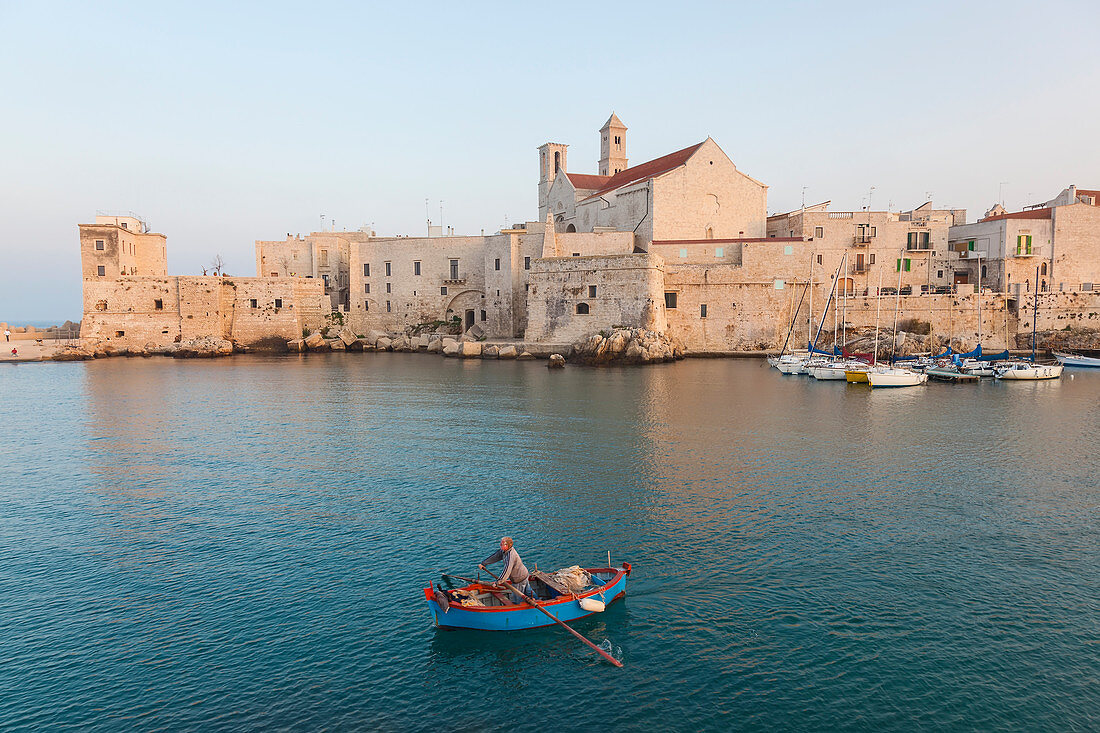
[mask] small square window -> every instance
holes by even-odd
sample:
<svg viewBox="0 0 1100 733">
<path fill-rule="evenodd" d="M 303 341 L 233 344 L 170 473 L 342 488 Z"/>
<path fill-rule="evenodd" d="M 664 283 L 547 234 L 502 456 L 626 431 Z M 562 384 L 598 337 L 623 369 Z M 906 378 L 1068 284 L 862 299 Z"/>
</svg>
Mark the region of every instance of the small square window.
<svg viewBox="0 0 1100 733">
<path fill-rule="evenodd" d="M 715 250 L 715 256 L 719 258 L 725 257 L 724 256 L 724 248 L 722 247 L 717 247 Z"/>
<path fill-rule="evenodd" d="M 937 278 L 943 278 L 943 270 L 938 270 L 937 273 Z"/>
<path fill-rule="evenodd" d="M 824 230 L 822 226 L 816 226 L 814 229 L 814 238 L 824 238 Z"/>
<path fill-rule="evenodd" d="M 707 304 L 703 303 L 704 304 L 700 304 L 700 318 L 707 318 Z"/>
<path fill-rule="evenodd" d="M 250 304 L 250 308 L 255 309 L 258 307 L 258 303 L 257 299 L 250 299 L 249 304 Z"/>
<path fill-rule="evenodd" d="M 364 273 L 364 277 L 369 277 L 370 275 L 370 264 L 368 263 L 364 263 L 363 267 Z"/>
<path fill-rule="evenodd" d="M 677 292 L 665 292 L 665 305 L 666 309 L 677 309 Z"/>
<path fill-rule="evenodd" d="M 589 291 L 589 298 L 595 298 L 596 296 L 597 286 L 595 285 L 590 285 L 588 289 Z"/>
<path fill-rule="evenodd" d="M 370 287 L 370 283 L 365 283 L 364 286 L 364 291 L 367 295 L 371 292 Z"/>
<path fill-rule="evenodd" d="M 105 266 L 101 265 L 97 267 L 97 275 L 100 276 L 105 276 Z"/>
<path fill-rule="evenodd" d="M 277 309 L 282 308 L 282 299 L 276 298 L 274 301 L 274 307 Z"/>
<path fill-rule="evenodd" d="M 157 310 L 163 310 L 163 300 L 161 299 L 155 299 L 154 302 L 154 309 Z"/>
<path fill-rule="evenodd" d="M 498 271 L 501 269 L 501 262 L 500 258 L 496 258 L 495 261 L 494 265 L 494 269 Z"/>
<path fill-rule="evenodd" d="M 685 248 L 680 248 L 679 251 L 679 257 L 682 258 L 686 258 L 687 256 L 687 249 Z"/>
<path fill-rule="evenodd" d="M 448 294 L 448 290 L 447 286 L 442 286 L 440 289 L 441 295 L 446 295 Z"/>
<path fill-rule="evenodd" d="M 421 275 L 421 261 L 414 261 L 414 275 L 417 276 Z"/>
<path fill-rule="evenodd" d="M 530 270 L 531 262 L 531 257 L 524 257 L 524 269 L 526 270 Z"/>
<path fill-rule="evenodd" d="M 785 281 L 781 279 L 775 279 L 774 282 L 774 288 L 777 290 L 785 288 Z"/>
<path fill-rule="evenodd" d="M 105 240 L 95 240 L 95 250 L 99 251 L 103 251 L 105 248 Z"/>
<path fill-rule="evenodd" d="M 391 274 L 391 262 L 386 262 L 384 263 L 385 269 L 385 276 L 390 278 Z"/>
<path fill-rule="evenodd" d="M 784 254 L 787 255 L 793 255 L 793 246 L 789 245 L 786 245 L 784 249 Z"/>
<path fill-rule="evenodd" d="M 575 252 L 571 254 L 573 255 L 571 256 L 575 257 L 579 257 L 580 255 L 580 253 Z"/>
<path fill-rule="evenodd" d="M 119 330 L 115 332 L 115 336 L 118 337 L 124 337 L 125 335 L 125 331 Z"/>
</svg>

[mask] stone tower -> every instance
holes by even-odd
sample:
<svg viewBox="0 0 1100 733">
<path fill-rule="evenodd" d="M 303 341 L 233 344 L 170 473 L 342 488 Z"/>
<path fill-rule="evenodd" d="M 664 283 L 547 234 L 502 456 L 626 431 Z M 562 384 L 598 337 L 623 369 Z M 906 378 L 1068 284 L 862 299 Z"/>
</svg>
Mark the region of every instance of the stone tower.
<svg viewBox="0 0 1100 733">
<path fill-rule="evenodd" d="M 540 169 L 538 193 L 539 217 L 540 221 L 545 219 L 549 211 L 549 191 L 559 171 L 563 172 L 567 170 L 566 158 L 568 145 L 556 143 L 546 143 L 538 148 L 539 152 Z"/>
<path fill-rule="evenodd" d="M 613 112 L 610 117 L 600 131 L 601 139 L 601 157 L 599 163 L 599 175 L 612 175 L 626 169 L 628 165 L 626 154 L 626 127 Z"/>
</svg>

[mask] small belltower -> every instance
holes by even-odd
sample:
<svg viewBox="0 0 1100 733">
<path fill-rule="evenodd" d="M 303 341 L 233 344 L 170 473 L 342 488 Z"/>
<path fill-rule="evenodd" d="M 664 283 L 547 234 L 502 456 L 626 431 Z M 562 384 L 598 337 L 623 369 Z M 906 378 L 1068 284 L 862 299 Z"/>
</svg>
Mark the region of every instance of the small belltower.
<svg viewBox="0 0 1100 733">
<path fill-rule="evenodd" d="M 626 155 L 626 127 L 613 112 L 600 131 L 601 141 L 601 157 L 599 163 L 599 175 L 613 175 L 627 168 L 628 162 Z"/>
<path fill-rule="evenodd" d="M 567 163 L 567 145 L 558 143 L 546 143 L 538 148 L 540 167 L 538 197 L 539 195 L 539 220 L 544 220 L 549 210 L 549 191 L 558 173 L 566 171 Z"/>
</svg>

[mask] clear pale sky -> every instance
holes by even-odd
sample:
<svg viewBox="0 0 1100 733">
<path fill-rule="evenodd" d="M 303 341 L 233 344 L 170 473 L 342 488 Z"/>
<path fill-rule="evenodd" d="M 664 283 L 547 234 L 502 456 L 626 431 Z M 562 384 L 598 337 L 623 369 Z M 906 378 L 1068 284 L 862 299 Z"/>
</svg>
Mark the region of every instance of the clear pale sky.
<svg viewBox="0 0 1100 733">
<path fill-rule="evenodd" d="M 872 208 L 908 209 L 932 196 L 936 205 L 965 207 L 971 221 L 1002 196 L 1010 209 L 1052 197 L 1069 184 L 1100 189 L 1100 2 L 744 3 L 386 3 L 68 3 L 0 1 L 0 321 L 80 319 L 79 223 L 92 222 L 96 211 L 135 211 L 167 236 L 170 274 L 196 274 L 219 253 L 232 274 L 255 275 L 254 241 L 319 230 L 321 213 L 340 230 L 371 224 L 381 234 L 419 234 L 425 231 L 425 198 L 435 224 L 443 201 L 443 224 L 472 235 L 537 216 L 537 146 L 546 141 L 569 143 L 569 170 L 596 173 L 598 129 L 614 109 L 629 128 L 627 153 L 633 165 L 713 136 L 741 170 L 769 185 L 768 212 L 792 209 L 828 198 L 837 210 L 862 208 L 873 185 Z"/>
</svg>

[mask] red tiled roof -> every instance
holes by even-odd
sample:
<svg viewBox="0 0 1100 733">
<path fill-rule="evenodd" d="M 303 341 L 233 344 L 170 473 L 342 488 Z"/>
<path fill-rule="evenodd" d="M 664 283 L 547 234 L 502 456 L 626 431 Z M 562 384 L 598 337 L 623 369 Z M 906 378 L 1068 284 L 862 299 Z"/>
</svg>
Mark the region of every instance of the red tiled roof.
<svg viewBox="0 0 1100 733">
<path fill-rule="evenodd" d="M 1093 197 L 1095 199 L 1100 199 L 1100 190 L 1078 189 L 1076 192 L 1078 196 L 1084 195 Z"/>
<path fill-rule="evenodd" d="M 988 217 L 979 220 L 979 222 L 986 222 L 997 221 L 1007 219 L 1051 219 L 1051 208 L 1040 208 L 1031 210 L 1007 213 Z"/>
<path fill-rule="evenodd" d="M 592 175 L 566 172 L 566 176 L 576 189 L 591 190 L 598 190 L 606 186 L 611 176 Z"/>
<path fill-rule="evenodd" d="M 703 143 L 697 144 L 650 161 L 631 167 L 611 176 L 603 187 L 587 198 L 590 199 L 628 185 L 653 178 L 683 165 L 698 149 Z"/>
</svg>

